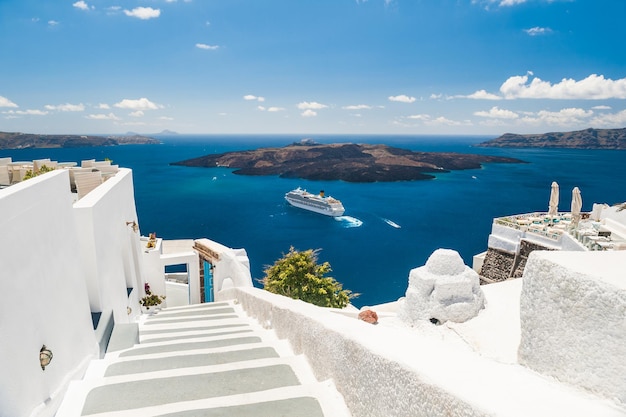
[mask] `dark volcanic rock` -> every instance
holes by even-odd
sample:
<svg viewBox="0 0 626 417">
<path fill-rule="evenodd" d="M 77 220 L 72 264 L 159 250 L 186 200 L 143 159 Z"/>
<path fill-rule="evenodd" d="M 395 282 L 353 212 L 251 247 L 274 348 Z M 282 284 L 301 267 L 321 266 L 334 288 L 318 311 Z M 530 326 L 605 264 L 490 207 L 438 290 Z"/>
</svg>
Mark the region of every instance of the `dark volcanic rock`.
<svg viewBox="0 0 626 417">
<path fill-rule="evenodd" d="M 481 143 L 474 146 L 483 147 L 528 147 L 561 148 L 596 149 L 626 149 L 626 128 L 618 129 L 596 129 L 591 128 L 580 131 L 566 132 L 554 132 L 542 134 L 531 134 L 523 135 L 507 133 L 495 139 Z"/>
<path fill-rule="evenodd" d="M 301 178 L 315 180 L 341 180 L 349 182 L 377 182 L 414 180 L 435 178 L 431 173 L 439 173 L 451 170 L 480 168 L 482 163 L 495 162 L 518 163 L 523 161 L 512 158 L 467 154 L 414 152 L 409 150 L 382 145 L 344 143 L 323 145 L 315 144 L 309 146 L 299 143 L 280 148 L 262 148 L 255 150 L 232 152 L 208 155 L 171 164 L 176 165 L 203 167 L 225 167 L 236 168 L 234 174 L 247 175 L 276 175 L 286 178 Z"/>
</svg>

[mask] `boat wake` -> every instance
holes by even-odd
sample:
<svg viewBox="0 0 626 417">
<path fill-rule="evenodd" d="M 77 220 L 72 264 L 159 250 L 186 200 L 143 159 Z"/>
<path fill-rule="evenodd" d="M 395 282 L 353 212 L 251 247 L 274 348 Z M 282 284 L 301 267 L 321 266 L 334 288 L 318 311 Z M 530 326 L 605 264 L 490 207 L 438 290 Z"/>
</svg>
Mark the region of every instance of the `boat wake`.
<svg viewBox="0 0 626 417">
<path fill-rule="evenodd" d="M 341 222 L 343 227 L 348 228 L 360 227 L 363 223 L 362 221 L 356 218 L 349 216 L 338 216 L 333 218 L 337 221 Z"/>
<path fill-rule="evenodd" d="M 401 228 L 401 226 L 391 220 L 384 218 L 382 218 L 383 221 L 392 227 L 397 228 L 397 229 Z"/>
</svg>

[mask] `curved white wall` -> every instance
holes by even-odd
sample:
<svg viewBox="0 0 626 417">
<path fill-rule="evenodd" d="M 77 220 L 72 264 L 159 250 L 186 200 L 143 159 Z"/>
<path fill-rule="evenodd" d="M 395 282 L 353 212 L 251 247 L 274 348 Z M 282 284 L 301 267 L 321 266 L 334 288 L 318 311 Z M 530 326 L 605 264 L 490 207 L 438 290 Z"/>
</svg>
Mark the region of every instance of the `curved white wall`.
<svg viewBox="0 0 626 417">
<path fill-rule="evenodd" d="M 130 319 L 127 313 L 127 307 L 131 307 L 133 316 L 139 312 L 138 298 L 140 291 L 133 291 L 130 301 L 127 292 L 129 285 L 137 289 L 143 285 L 144 277 L 136 275 L 142 273 L 135 266 L 143 261 L 135 258 L 141 252 L 139 234 L 134 232 L 127 222 L 137 221 L 132 174 L 131 170 L 121 168 L 118 173 L 74 204 L 75 215 L 82 260 L 84 264 L 89 291 L 89 299 L 92 311 L 103 312 L 112 309 L 115 323 L 128 323 Z"/>
<path fill-rule="evenodd" d="M 81 375 L 90 359 L 96 358 L 99 352 L 93 329 L 85 282 L 85 273 L 79 260 L 79 245 L 76 239 L 78 232 L 74 220 L 68 173 L 64 171 L 55 171 L 12 186 L 0 191 L 0 311 L 0 416 L 50 415 L 69 379 Z M 52 350 L 54 358 L 44 372 L 39 365 L 39 351 L 43 344 Z"/>
<path fill-rule="evenodd" d="M 248 315 L 257 319 L 261 325 L 274 330 L 279 338 L 287 339 L 295 353 L 304 355 L 319 380 L 332 379 L 354 417 L 364 416 L 371 417 L 443 416 L 452 417 L 484 416 L 617 417 L 624 417 L 624 411 L 611 403 L 577 391 L 563 388 L 558 382 L 520 366 L 494 361 L 440 336 L 393 326 L 373 325 L 298 300 L 294 300 L 252 287 L 227 289 L 217 294 L 218 300 L 236 299 Z"/>
</svg>

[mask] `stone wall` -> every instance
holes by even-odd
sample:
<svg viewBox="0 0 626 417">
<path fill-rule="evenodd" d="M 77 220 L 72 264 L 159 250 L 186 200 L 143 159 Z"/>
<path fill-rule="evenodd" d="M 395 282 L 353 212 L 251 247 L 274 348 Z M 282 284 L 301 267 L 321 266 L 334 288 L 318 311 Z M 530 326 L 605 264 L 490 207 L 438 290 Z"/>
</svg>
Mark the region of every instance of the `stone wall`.
<svg viewBox="0 0 626 417">
<path fill-rule="evenodd" d="M 536 250 L 555 250 L 545 246 L 523 239 L 522 239 L 520 243 L 520 248 L 519 252 L 516 257 L 515 264 L 513 269 L 512 278 L 521 278 L 523 274 L 530 253 Z"/>
<path fill-rule="evenodd" d="M 519 253 L 515 254 L 502 250 L 489 247 L 487 252 L 480 272 L 481 284 L 486 284 L 503 281 L 512 278 L 518 278 L 522 277 L 529 254 L 536 250 L 555 250 L 540 244 L 524 239 L 520 240 Z"/>
<path fill-rule="evenodd" d="M 481 280 L 481 284 L 484 284 L 503 281 L 509 278 L 515 262 L 515 254 L 504 251 L 499 249 L 489 248 L 486 255 L 480 274 Z"/>
</svg>

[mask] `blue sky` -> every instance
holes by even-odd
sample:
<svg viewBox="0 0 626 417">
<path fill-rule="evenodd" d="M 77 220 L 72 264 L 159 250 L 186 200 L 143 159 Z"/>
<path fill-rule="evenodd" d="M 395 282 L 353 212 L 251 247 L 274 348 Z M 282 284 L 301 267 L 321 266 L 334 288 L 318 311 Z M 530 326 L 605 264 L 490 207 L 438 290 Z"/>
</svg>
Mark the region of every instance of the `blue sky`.
<svg viewBox="0 0 626 417">
<path fill-rule="evenodd" d="M 0 0 L 0 130 L 36 133 L 154 133 L 167 129 L 183 133 L 268 133 L 477 134 L 528 133 L 626 126 L 626 0 L 99 0 L 60 1 Z"/>
</svg>

